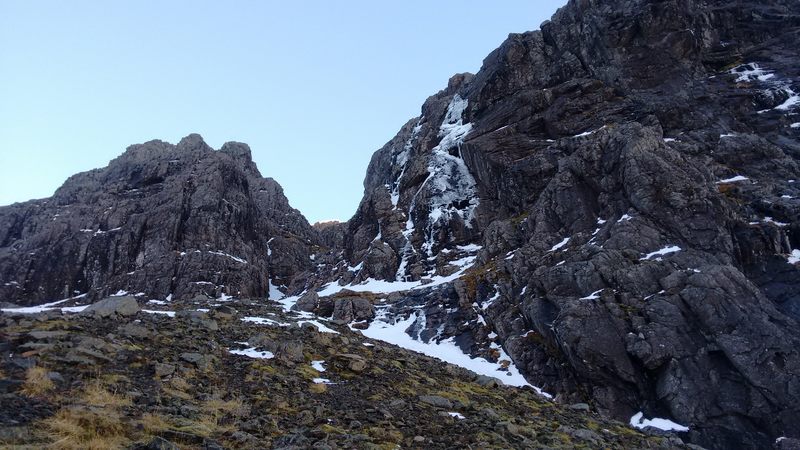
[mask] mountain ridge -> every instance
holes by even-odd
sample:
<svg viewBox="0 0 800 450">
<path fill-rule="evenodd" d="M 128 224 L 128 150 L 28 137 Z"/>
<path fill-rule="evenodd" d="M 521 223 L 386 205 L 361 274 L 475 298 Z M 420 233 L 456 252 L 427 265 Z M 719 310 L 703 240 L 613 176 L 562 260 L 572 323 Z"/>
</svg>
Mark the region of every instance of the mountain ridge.
<svg viewBox="0 0 800 450">
<path fill-rule="evenodd" d="M 228 213 L 218 213 L 228 198 L 211 191 L 187 196 L 207 205 L 198 217 L 182 203 L 168 202 L 168 209 L 182 211 L 160 235 L 170 252 L 199 251 L 203 257 L 175 274 L 178 279 L 154 288 L 151 281 L 177 263 L 137 265 L 138 250 L 117 258 L 115 266 L 145 270 L 140 279 L 129 282 L 119 270 L 107 275 L 104 267 L 58 273 L 41 293 L 35 287 L 49 266 L 23 255 L 22 230 L 41 203 L 0 208 L 0 222 L 11 223 L 0 240 L 0 297 L 32 303 L 56 298 L 65 277 L 91 282 L 95 299 L 122 290 L 157 298 L 229 295 L 295 299 L 296 307 L 367 332 L 409 322 L 406 333 L 425 343 L 454 342 L 463 352 L 521 371 L 531 382 L 565 402 L 587 402 L 603 413 L 625 421 L 642 411 L 687 425 L 689 441 L 711 448 L 762 448 L 800 428 L 800 340 L 800 272 L 792 258 L 800 245 L 800 141 L 797 55 L 800 6 L 792 1 L 619 1 L 571 0 L 537 31 L 513 34 L 485 59 L 481 71 L 453 76 L 387 144 L 373 154 L 364 180 L 365 194 L 353 217 L 345 223 L 312 226 L 289 205 L 277 183 L 262 180 L 245 144 L 226 144 L 200 179 L 212 181 L 218 168 L 228 175 L 217 188 L 236 199 Z M 125 189 L 156 189 L 170 176 L 169 165 L 151 164 L 169 144 L 151 140 L 118 162 Z M 48 248 L 48 254 L 71 255 L 77 249 L 99 261 L 112 250 L 70 243 Z M 74 202 L 87 188 L 72 178 L 54 195 L 55 203 Z M 50 208 L 36 224 L 44 243 L 68 235 L 55 232 Z M 71 219 L 73 231 L 89 229 L 100 240 L 122 222 L 110 220 L 98 227 Z M 190 135 L 175 146 L 206 157 L 212 155 L 199 136 Z M 231 233 L 209 250 L 203 240 L 214 235 L 210 223 Z M 180 230 L 185 213 L 199 223 L 187 239 Z M 254 199 L 262 187 L 269 196 L 265 204 Z M 104 172 L 90 171 L 80 176 L 97 178 Z M 34 288 L 19 293 L 24 281 Z"/>
</svg>

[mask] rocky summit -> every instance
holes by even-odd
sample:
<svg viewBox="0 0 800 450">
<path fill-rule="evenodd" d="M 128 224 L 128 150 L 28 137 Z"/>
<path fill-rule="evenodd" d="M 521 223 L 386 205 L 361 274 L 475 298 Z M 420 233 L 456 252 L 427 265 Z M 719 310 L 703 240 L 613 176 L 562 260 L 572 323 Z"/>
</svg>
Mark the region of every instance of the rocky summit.
<svg viewBox="0 0 800 450">
<path fill-rule="evenodd" d="M 270 178 L 262 178 L 251 158 L 251 151 L 246 144 L 230 142 L 215 152 L 197 135 L 189 135 L 174 146 L 158 140 L 132 146 L 106 167 L 72 176 L 50 199 L 30 201 L 0 208 L 0 299 L 25 305 L 84 294 L 95 300 L 119 292 L 146 295 L 155 298 L 229 295 L 251 297 L 268 297 L 271 285 L 293 285 L 296 275 L 312 267 L 309 257 L 314 246 L 320 244 L 320 236 L 297 210 L 291 208 L 279 184 Z"/>
<path fill-rule="evenodd" d="M 536 31 L 512 35 L 487 57 L 477 74 L 457 74 L 370 160 L 359 207 L 349 222 L 310 224 L 288 202 L 276 181 L 261 177 L 245 144 L 230 143 L 215 151 L 193 134 L 175 146 L 158 141 L 133 146 L 106 167 L 71 177 L 52 197 L 0 208 L 1 396 L 0 441 L 12 446 L 167 448 L 693 448 L 726 449 L 800 448 L 800 55 L 800 3 L 793 0 L 571 0 Z"/>
</svg>

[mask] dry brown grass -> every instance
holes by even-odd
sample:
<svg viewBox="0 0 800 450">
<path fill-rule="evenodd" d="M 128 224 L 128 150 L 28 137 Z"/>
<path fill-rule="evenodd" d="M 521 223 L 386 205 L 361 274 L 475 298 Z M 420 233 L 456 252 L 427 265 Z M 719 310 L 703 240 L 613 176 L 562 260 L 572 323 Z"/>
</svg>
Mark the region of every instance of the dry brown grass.
<svg viewBox="0 0 800 450">
<path fill-rule="evenodd" d="M 240 398 L 233 398 L 229 400 L 223 400 L 219 398 L 212 398 L 212 399 L 205 401 L 201 407 L 201 410 L 208 414 L 220 417 L 226 415 L 230 415 L 236 417 L 241 417 L 247 415 L 249 412 L 249 406 L 243 402 Z"/>
<path fill-rule="evenodd" d="M 41 428 L 46 433 L 52 443 L 47 448 L 71 450 L 76 449 L 114 449 L 123 448 L 130 443 L 130 436 L 136 433 L 123 422 L 121 408 L 132 405 L 131 398 L 118 392 L 100 377 L 86 383 L 82 389 L 63 399 L 75 404 L 64 406 L 53 416 L 41 421 Z"/>
<path fill-rule="evenodd" d="M 171 424 L 162 416 L 156 414 L 148 413 L 143 414 L 140 422 L 145 432 L 152 435 L 157 435 L 166 430 L 172 428 Z"/>
<path fill-rule="evenodd" d="M 53 416 L 42 421 L 44 428 L 49 434 L 53 443 L 46 447 L 51 448 L 68 450 L 87 449 L 93 450 L 122 448 L 129 442 L 125 435 L 125 428 L 121 422 L 119 414 L 113 411 L 105 410 L 94 411 L 80 407 L 64 407 Z"/>
<path fill-rule="evenodd" d="M 31 397 L 43 395 L 55 389 L 55 385 L 52 380 L 48 377 L 48 370 L 42 367 L 34 366 L 26 370 L 26 377 L 21 392 L 26 395 Z"/>
<path fill-rule="evenodd" d="M 323 383 L 311 383 L 309 386 L 309 390 L 310 392 L 315 394 L 319 394 L 323 393 L 327 391 L 327 386 Z"/>
<path fill-rule="evenodd" d="M 184 424 L 184 426 L 179 428 L 182 431 L 186 431 L 205 436 L 236 431 L 235 419 L 249 414 L 250 407 L 239 398 L 233 398 L 228 400 L 224 400 L 218 397 L 213 398 L 203 402 L 199 405 L 201 412 L 200 416 L 196 419 Z"/>
<path fill-rule="evenodd" d="M 95 406 L 117 408 L 131 405 L 131 399 L 126 395 L 120 394 L 115 391 L 108 390 L 102 381 L 96 380 L 87 385 L 84 389 L 81 398 L 87 405 Z"/>
<path fill-rule="evenodd" d="M 190 400 L 194 397 L 187 392 L 191 392 L 192 386 L 184 379 L 180 377 L 175 377 L 167 384 L 161 386 L 161 390 L 167 395 L 185 400 Z"/>
<path fill-rule="evenodd" d="M 175 377 L 171 380 L 170 384 L 172 387 L 181 391 L 188 391 L 192 389 L 192 385 L 187 382 L 184 378 L 179 377 Z"/>
</svg>

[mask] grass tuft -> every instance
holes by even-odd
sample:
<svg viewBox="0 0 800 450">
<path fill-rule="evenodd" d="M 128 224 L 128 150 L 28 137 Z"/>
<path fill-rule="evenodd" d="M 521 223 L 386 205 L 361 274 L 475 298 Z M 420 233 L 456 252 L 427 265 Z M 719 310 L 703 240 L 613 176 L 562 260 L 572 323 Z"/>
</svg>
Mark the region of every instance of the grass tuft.
<svg viewBox="0 0 800 450">
<path fill-rule="evenodd" d="M 44 428 L 48 432 L 53 443 L 47 447 L 67 450 L 80 449 L 105 449 L 122 448 L 128 441 L 125 437 L 125 428 L 121 422 L 120 417 L 116 412 L 107 410 L 95 411 L 78 407 L 67 407 L 61 409 L 53 416 L 43 421 Z"/>
<path fill-rule="evenodd" d="M 82 396 L 82 400 L 89 405 L 93 406 L 117 408 L 121 407 L 130 406 L 132 402 L 128 396 L 113 392 L 107 389 L 101 381 L 96 380 L 87 385 Z"/>
<path fill-rule="evenodd" d="M 35 366 L 28 369 L 27 368 L 25 381 L 22 387 L 22 393 L 30 397 L 41 396 L 55 389 L 55 385 L 53 382 L 48 376 L 49 371 L 43 367 Z"/>
</svg>

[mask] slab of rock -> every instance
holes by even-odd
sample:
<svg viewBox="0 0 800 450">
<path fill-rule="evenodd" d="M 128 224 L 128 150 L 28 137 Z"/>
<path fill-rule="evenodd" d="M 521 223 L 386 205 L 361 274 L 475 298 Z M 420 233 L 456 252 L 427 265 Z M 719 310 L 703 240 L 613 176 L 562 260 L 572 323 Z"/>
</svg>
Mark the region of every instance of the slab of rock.
<svg viewBox="0 0 800 450">
<path fill-rule="evenodd" d="M 135 297 L 131 296 L 120 296 L 116 297 L 111 297 L 101 300 L 90 305 L 81 312 L 82 315 L 104 318 L 118 316 L 123 317 L 127 317 L 135 315 L 141 309 Z"/>
<path fill-rule="evenodd" d="M 419 400 L 422 402 L 438 408 L 449 409 L 453 407 L 452 401 L 446 398 L 436 395 L 424 395 L 419 397 Z"/>
</svg>

